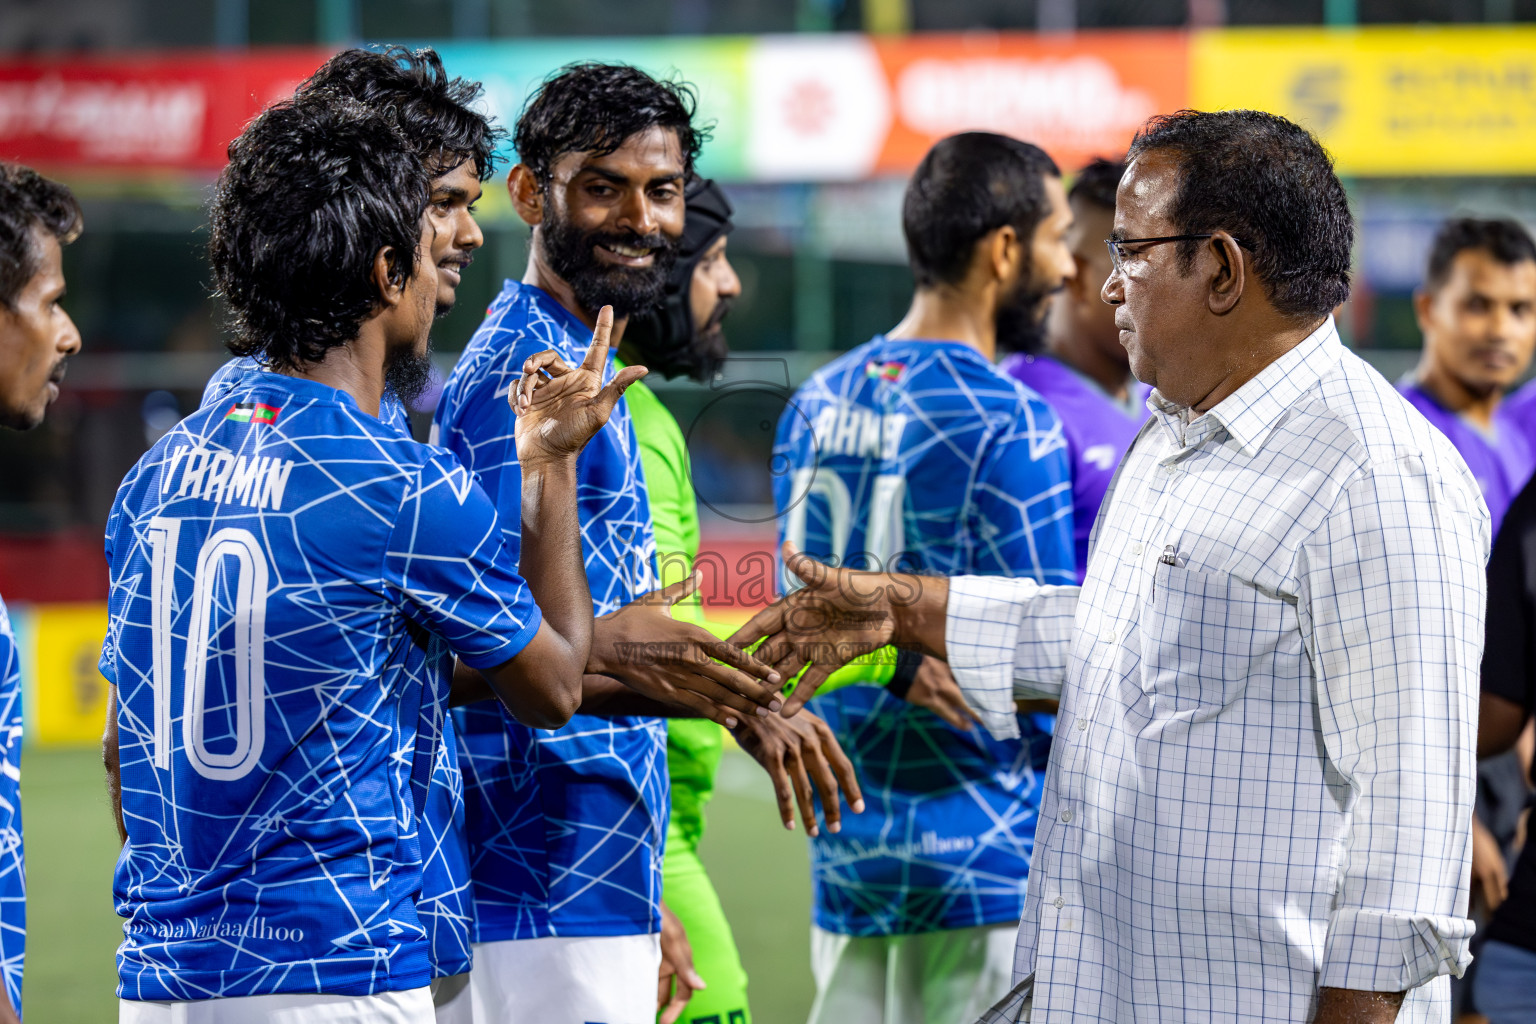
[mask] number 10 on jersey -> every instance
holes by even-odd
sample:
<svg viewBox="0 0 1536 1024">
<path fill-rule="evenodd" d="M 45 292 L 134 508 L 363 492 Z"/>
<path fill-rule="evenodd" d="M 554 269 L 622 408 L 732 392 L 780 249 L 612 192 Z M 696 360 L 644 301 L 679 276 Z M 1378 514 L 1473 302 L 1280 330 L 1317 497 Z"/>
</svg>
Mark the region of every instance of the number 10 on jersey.
<svg viewBox="0 0 1536 1024">
<path fill-rule="evenodd" d="M 192 603 L 182 670 L 182 738 L 189 762 L 198 774 L 211 780 L 234 781 L 246 776 L 259 762 L 264 745 L 265 723 L 264 645 L 268 575 L 267 557 L 253 534 L 247 529 L 228 527 L 212 533 L 199 549 L 191 590 Z M 146 532 L 152 552 L 151 579 L 152 629 L 152 687 L 154 696 L 153 759 L 156 769 L 170 769 L 172 756 L 173 638 L 177 557 L 182 520 L 170 517 L 153 517 Z M 234 719 L 233 750 L 210 751 L 206 734 L 207 680 L 213 617 L 219 602 L 215 591 L 226 557 L 235 562 L 224 578 L 232 580 L 229 607 L 235 687 L 230 704 Z"/>
</svg>

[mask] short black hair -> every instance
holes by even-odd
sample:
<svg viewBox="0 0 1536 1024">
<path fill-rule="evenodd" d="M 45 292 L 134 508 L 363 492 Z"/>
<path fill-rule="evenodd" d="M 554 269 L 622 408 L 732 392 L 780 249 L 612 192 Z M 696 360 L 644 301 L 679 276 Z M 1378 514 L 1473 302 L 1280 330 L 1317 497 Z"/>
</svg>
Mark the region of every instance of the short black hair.
<svg viewBox="0 0 1536 1024">
<path fill-rule="evenodd" d="M 411 51 L 398 45 L 379 50 L 349 48 L 333 56 L 300 86 L 298 92 L 325 91 L 350 98 L 390 115 L 435 178 L 467 160 L 474 160 L 479 180 L 487 180 L 496 170 L 495 148 L 507 137 L 507 133 L 474 107 L 484 94 L 482 84 L 448 75 L 438 54 L 429 47 Z"/>
<path fill-rule="evenodd" d="M 518 160 L 531 170 L 542 188 L 548 188 L 554 163 L 569 152 L 591 152 L 601 156 L 617 151 L 633 135 L 657 126 L 675 132 L 682 148 L 685 178 L 692 174 L 694 164 L 710 129 L 692 124 L 698 106 L 694 87 L 686 82 L 658 80 L 627 63 L 577 62 L 561 68 L 548 77 L 529 98 L 516 124 L 514 142 Z"/>
<path fill-rule="evenodd" d="M 1113 160 L 1098 156 L 1077 172 L 1068 194 L 1069 200 L 1086 202 L 1111 213 L 1115 210 L 1117 188 L 1127 166 L 1124 159 Z"/>
<path fill-rule="evenodd" d="M 30 168 L 17 164 L 0 162 L 0 305 L 13 310 L 16 299 L 38 272 L 42 255 L 35 240 L 39 231 L 55 236 L 62 246 L 77 238 L 83 225 L 83 215 L 77 199 L 66 186 L 43 177 Z"/>
<path fill-rule="evenodd" d="M 1521 224 L 1509 218 L 1489 219 L 1460 217 L 1445 220 L 1436 233 L 1429 255 L 1425 281 L 1425 290 L 1434 291 L 1444 285 L 1455 257 L 1461 252 L 1471 250 L 1483 251 L 1501 264 L 1512 265 L 1528 261 L 1536 262 L 1536 243 Z"/>
<path fill-rule="evenodd" d="M 1049 211 L 1044 179 L 1061 175 L 1056 163 L 1038 146 L 1004 135 L 987 132 L 969 132 L 943 138 L 928 151 L 913 174 L 903 197 L 902 222 L 910 266 L 920 288 L 962 280 L 980 239 L 999 228 L 1011 225 L 1026 242 Z"/>
<path fill-rule="evenodd" d="M 315 93 L 274 105 L 251 122 L 229 148 L 229 162 L 216 184 L 210 215 L 209 256 L 218 292 L 230 307 L 235 335 L 227 345 L 238 356 L 254 356 L 276 369 L 293 369 L 322 360 L 330 349 L 354 341 L 364 320 L 377 308 L 381 298 L 371 275 L 378 251 L 393 248 L 393 272 L 404 280 L 415 272 L 424 212 L 429 198 L 429 172 L 393 121 L 378 111 L 347 98 Z"/>
<path fill-rule="evenodd" d="M 1254 110 L 1207 112 L 1183 110 L 1151 118 L 1135 135 L 1128 156 L 1132 160 L 1149 151 L 1168 151 L 1176 156 L 1182 173 L 1171 214 L 1175 232 L 1195 234 L 1225 229 L 1251 253 L 1254 270 L 1278 313 L 1304 321 L 1325 316 L 1348 298 L 1354 227 L 1344 188 L 1334 172 L 1332 159 L 1312 134 L 1282 116 Z M 1191 266 L 1198 243 L 1184 242 L 1178 247 L 1184 268 Z"/>
</svg>

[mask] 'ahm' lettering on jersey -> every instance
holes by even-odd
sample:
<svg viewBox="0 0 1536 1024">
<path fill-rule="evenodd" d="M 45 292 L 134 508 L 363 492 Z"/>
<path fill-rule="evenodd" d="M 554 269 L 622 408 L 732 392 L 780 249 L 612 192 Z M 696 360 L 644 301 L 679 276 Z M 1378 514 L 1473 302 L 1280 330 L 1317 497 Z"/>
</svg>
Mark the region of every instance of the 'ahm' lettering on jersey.
<svg viewBox="0 0 1536 1024">
<path fill-rule="evenodd" d="M 282 409 L 276 423 L 257 426 L 227 419 L 223 399 L 192 414 L 156 443 L 123 480 L 108 521 L 109 620 L 100 669 L 117 688 L 123 810 L 129 838 L 115 870 L 114 891 L 125 934 L 118 952 L 119 996 L 130 999 L 181 1001 L 277 993 L 366 994 L 422 987 L 432 978 L 422 872 L 432 856 L 422 821 L 455 655 L 476 668 L 497 666 L 520 652 L 539 628 L 541 616 L 503 543 L 493 504 L 453 454 L 417 443 L 359 409 L 350 396 L 315 382 L 257 370 L 234 384 L 228 399 Z"/>
<path fill-rule="evenodd" d="M 954 342 L 894 341 L 879 337 L 821 368 L 795 395 L 779 424 L 774 458 L 789 470 L 774 480 L 781 535 L 820 559 L 872 566 L 896 565 L 926 573 L 1026 575 L 1051 584 L 1073 582 L 1071 483 L 1061 426 L 1043 400 L 1002 375 L 975 350 Z M 841 833 L 811 840 L 815 922 L 825 930 L 852 935 L 910 934 L 1015 921 L 1021 913 L 1053 722 L 1046 714 L 1021 717 L 1022 740 L 995 742 L 983 730 L 961 731 L 873 686 L 855 684 L 815 697 L 810 706 L 832 726 L 859 775 L 869 809 L 844 818 Z"/>
<path fill-rule="evenodd" d="M 908 422 L 907 415 L 897 412 L 884 415 L 844 402 L 821 408 L 812 427 L 823 455 L 839 455 L 890 461 L 895 458 Z"/>
<path fill-rule="evenodd" d="M 26 888 L 20 790 L 20 759 L 23 736 L 23 715 L 20 666 L 16 640 L 6 606 L 0 600 L 0 970 L 7 995 L 19 1014 L 22 1008 L 22 987 L 26 932 Z"/>
<path fill-rule="evenodd" d="M 473 911 L 464 820 L 463 787 L 451 717 L 437 701 L 424 700 L 417 755 L 431 766 L 430 778 L 418 804 L 424 858 L 422 893 L 415 909 L 428 934 L 434 978 L 466 973 L 472 965 Z M 230 359 L 208 380 L 200 406 L 230 409 L 252 408 L 256 403 L 230 404 L 229 396 L 239 385 L 260 379 L 263 368 L 253 357 Z M 381 398 L 379 421 L 404 440 L 413 437 L 409 417 L 402 403 L 390 392 Z M 419 769 L 412 769 L 413 785 L 422 777 Z M 268 421 L 275 421 L 280 410 L 273 410 Z"/>
<path fill-rule="evenodd" d="M 455 709 L 465 789 L 478 942 L 542 937 L 645 934 L 658 931 L 662 852 L 669 800 L 665 757 L 666 729 L 658 719 L 574 717 L 564 729 L 549 731 L 526 728 L 498 708 L 489 706 Z M 571 364 L 581 362 L 592 332 L 542 290 L 508 281 L 447 381 L 435 418 L 434 435 L 478 475 L 500 508 L 507 544 L 515 552 L 520 549 L 521 477 L 508 398 L 528 356 L 553 347 Z M 589 442 L 579 458 L 577 505 L 589 582 L 597 615 L 609 613 L 655 587 L 655 546 L 636 437 L 625 401 L 619 402 L 606 427 Z"/>
</svg>

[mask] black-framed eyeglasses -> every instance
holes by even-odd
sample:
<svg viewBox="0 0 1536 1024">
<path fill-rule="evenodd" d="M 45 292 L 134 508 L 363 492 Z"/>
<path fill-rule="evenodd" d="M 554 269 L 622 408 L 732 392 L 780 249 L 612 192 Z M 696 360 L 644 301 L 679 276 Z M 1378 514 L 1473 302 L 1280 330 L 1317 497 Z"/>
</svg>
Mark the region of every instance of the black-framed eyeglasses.
<svg viewBox="0 0 1536 1024">
<path fill-rule="evenodd" d="M 1122 272 L 1127 258 L 1124 247 L 1132 245 L 1149 245 L 1180 241 L 1208 239 L 1214 237 L 1214 233 L 1202 233 L 1142 238 L 1120 239 L 1104 239 L 1112 259 L 1114 272 Z M 1243 246 L 1242 241 L 1233 238 L 1234 243 Z"/>
</svg>

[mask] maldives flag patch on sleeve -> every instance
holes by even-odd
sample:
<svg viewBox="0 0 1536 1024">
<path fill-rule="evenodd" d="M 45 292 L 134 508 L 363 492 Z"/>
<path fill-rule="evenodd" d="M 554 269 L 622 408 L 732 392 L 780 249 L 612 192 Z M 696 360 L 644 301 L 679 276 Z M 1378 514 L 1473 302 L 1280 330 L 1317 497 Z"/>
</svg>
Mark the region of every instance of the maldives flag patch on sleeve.
<svg viewBox="0 0 1536 1024">
<path fill-rule="evenodd" d="M 906 363 L 897 361 L 883 362 L 883 363 L 872 360 L 865 364 L 865 375 L 871 379 L 878 379 L 893 382 L 897 381 L 906 368 Z"/>
<path fill-rule="evenodd" d="M 230 421 L 254 423 L 275 424 L 281 411 L 281 407 L 275 407 L 260 403 L 238 403 L 233 405 L 225 417 L 225 421 Z"/>
</svg>

